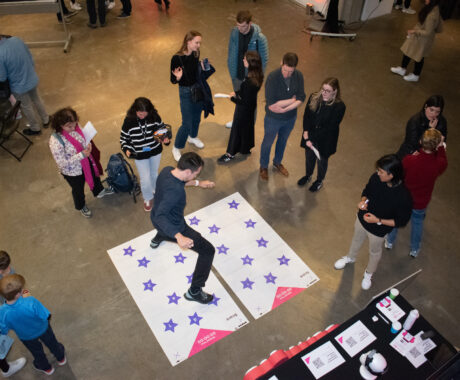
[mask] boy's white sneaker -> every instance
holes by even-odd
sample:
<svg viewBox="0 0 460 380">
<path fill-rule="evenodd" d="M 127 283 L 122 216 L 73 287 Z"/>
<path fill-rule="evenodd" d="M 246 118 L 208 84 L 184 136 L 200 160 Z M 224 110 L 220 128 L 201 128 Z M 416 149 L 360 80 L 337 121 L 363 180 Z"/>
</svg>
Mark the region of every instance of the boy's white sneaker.
<svg viewBox="0 0 460 380">
<path fill-rule="evenodd" d="M 343 257 L 336 261 L 334 265 L 335 269 L 339 270 L 343 269 L 346 265 L 350 263 L 354 263 L 355 261 L 347 256 L 343 256 Z"/>
<path fill-rule="evenodd" d="M 6 372 L 0 371 L 1 372 L 3 377 L 6 378 L 11 376 L 19 371 L 23 368 L 26 363 L 26 359 L 23 357 L 20 358 L 12 362 L 8 362 L 9 366 L 9 370 Z"/>
<path fill-rule="evenodd" d="M 390 68 L 391 72 L 399 75 L 404 76 L 406 73 L 406 69 L 403 68 L 399 66 L 397 67 L 392 67 Z"/>
<path fill-rule="evenodd" d="M 407 75 L 406 75 L 402 78 L 406 81 L 413 82 L 417 82 L 419 80 L 419 76 L 412 73 Z"/>
</svg>

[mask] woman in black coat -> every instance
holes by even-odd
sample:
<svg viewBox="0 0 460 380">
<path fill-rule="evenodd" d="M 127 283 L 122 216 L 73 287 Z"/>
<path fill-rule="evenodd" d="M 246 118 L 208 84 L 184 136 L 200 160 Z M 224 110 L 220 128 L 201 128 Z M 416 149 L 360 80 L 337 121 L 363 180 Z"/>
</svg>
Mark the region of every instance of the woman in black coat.
<svg viewBox="0 0 460 380">
<path fill-rule="evenodd" d="M 340 88 L 338 79 L 330 77 L 324 80 L 319 91 L 310 95 L 308 102 L 305 109 L 303 124 L 303 133 L 301 143 L 301 147 L 305 148 L 306 164 L 306 175 L 297 181 L 299 186 L 303 186 L 310 181 L 317 161 L 318 161 L 318 168 L 317 179 L 308 190 L 315 192 L 321 188 L 325 177 L 328 165 L 328 158 L 336 152 L 339 133 L 339 125 L 343 118 L 346 107 L 340 97 Z M 318 151 L 320 158 L 318 159 L 315 153 L 314 148 Z"/>
<path fill-rule="evenodd" d="M 248 71 L 247 75 L 243 81 L 239 90 L 230 94 L 230 100 L 236 103 L 232 127 L 226 153 L 217 160 L 220 163 L 226 163 L 232 160 L 237 153 L 246 154 L 251 154 L 250 150 L 254 147 L 254 135 L 255 113 L 257 102 L 257 96 L 262 84 L 264 75 L 263 74 L 261 58 L 256 51 L 248 51 L 245 55 L 243 62 L 245 67 Z"/>
</svg>

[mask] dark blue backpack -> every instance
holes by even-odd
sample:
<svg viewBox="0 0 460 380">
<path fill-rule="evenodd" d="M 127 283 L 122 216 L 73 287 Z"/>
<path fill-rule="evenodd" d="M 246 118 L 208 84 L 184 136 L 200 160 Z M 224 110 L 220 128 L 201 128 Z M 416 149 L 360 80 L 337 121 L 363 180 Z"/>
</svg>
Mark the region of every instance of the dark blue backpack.
<svg viewBox="0 0 460 380">
<path fill-rule="evenodd" d="M 121 153 L 117 153 L 110 156 L 110 158 L 106 168 L 107 176 L 106 180 L 109 185 L 113 188 L 115 192 L 127 192 L 133 195 L 133 199 L 136 204 L 136 197 L 140 192 L 140 187 L 136 177 L 131 166 L 124 158 Z"/>
</svg>

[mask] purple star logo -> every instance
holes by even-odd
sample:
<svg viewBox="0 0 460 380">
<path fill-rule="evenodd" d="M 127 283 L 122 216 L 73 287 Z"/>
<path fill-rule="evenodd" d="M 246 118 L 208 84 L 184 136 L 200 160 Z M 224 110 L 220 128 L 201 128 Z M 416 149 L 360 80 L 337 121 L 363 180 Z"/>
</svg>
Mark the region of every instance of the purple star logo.
<svg viewBox="0 0 460 380">
<path fill-rule="evenodd" d="M 150 278 L 147 282 L 143 282 L 144 287 L 144 291 L 151 290 L 149 291 L 153 291 L 154 286 L 156 286 L 156 284 L 151 281 L 151 280 Z"/>
<path fill-rule="evenodd" d="M 175 330 L 175 327 L 179 325 L 178 324 L 173 322 L 173 320 L 171 319 L 167 322 L 163 322 L 163 323 L 165 326 L 165 332 L 168 331 L 172 331 L 174 334 Z"/>
<path fill-rule="evenodd" d="M 247 254 L 246 257 L 241 257 L 241 258 L 243 261 L 243 265 L 252 265 L 252 262 L 254 259 L 250 257 Z"/>
<path fill-rule="evenodd" d="M 147 264 L 151 261 L 150 260 L 146 259 L 145 255 L 143 259 L 138 260 L 139 264 L 138 267 L 142 267 L 142 266 L 146 268 L 147 268 Z"/>
<path fill-rule="evenodd" d="M 250 218 L 249 220 L 244 222 L 246 224 L 246 228 L 255 228 L 255 224 L 258 222 L 252 221 Z"/>
<path fill-rule="evenodd" d="M 232 208 L 237 209 L 239 205 L 239 202 L 238 204 L 235 200 L 231 200 L 233 201 L 227 204 L 231 207 L 229 208 L 232 209 Z"/>
<path fill-rule="evenodd" d="M 192 282 L 193 274 L 193 272 L 191 275 L 187 275 L 186 277 L 188 282 L 188 284 Z"/>
<path fill-rule="evenodd" d="M 169 300 L 168 304 L 174 303 L 174 304 L 178 305 L 178 300 L 182 297 L 177 296 L 175 292 L 171 295 L 167 295 L 167 296 Z"/>
<path fill-rule="evenodd" d="M 224 246 L 224 244 L 220 245 L 222 246 L 217 247 L 218 251 L 218 254 L 223 254 L 227 255 L 227 250 L 228 252 L 229 248 Z"/>
<path fill-rule="evenodd" d="M 124 255 L 128 255 L 132 257 L 132 255 L 135 250 L 136 249 L 134 249 L 130 246 L 127 248 L 123 248 L 124 252 L 123 256 Z"/>
<path fill-rule="evenodd" d="M 248 288 L 252 290 L 253 289 L 252 286 L 254 283 L 253 281 L 249 280 L 249 278 L 247 278 L 247 279 L 243 281 L 239 281 L 243 284 L 243 289 Z"/>
<path fill-rule="evenodd" d="M 283 264 L 288 266 L 289 264 L 287 263 L 291 260 L 288 258 L 284 256 L 286 255 L 281 256 L 283 257 L 277 258 L 280 262 L 280 265 L 284 265 Z"/>
<path fill-rule="evenodd" d="M 195 215 L 193 218 L 189 218 L 190 225 L 198 225 L 201 220 L 199 220 Z"/>
<path fill-rule="evenodd" d="M 222 299 L 218 297 L 213 293 L 213 299 L 208 305 L 214 304 L 212 305 L 218 306 L 218 301 Z"/>
<path fill-rule="evenodd" d="M 184 260 L 188 257 L 183 256 L 182 253 L 179 253 L 179 255 L 174 256 L 175 260 L 176 260 L 175 263 L 184 263 Z"/>
<path fill-rule="evenodd" d="M 263 237 L 262 237 L 258 240 L 256 240 L 258 244 L 258 247 L 265 247 L 266 249 L 268 241 L 266 239 L 265 241 Z"/>
<path fill-rule="evenodd" d="M 266 283 L 271 283 L 275 284 L 275 281 L 277 277 L 272 275 L 271 272 L 267 275 L 264 275 L 265 279 L 266 279 Z"/>
<path fill-rule="evenodd" d="M 190 316 L 188 316 L 190 319 L 190 325 L 195 324 L 199 326 L 201 318 L 202 319 L 204 318 L 199 316 L 198 316 L 196 312 L 195 311 L 194 315 Z"/>
<path fill-rule="evenodd" d="M 214 233 L 218 234 L 218 231 L 221 229 L 214 224 L 213 226 L 207 227 L 210 229 L 210 233 Z"/>
</svg>

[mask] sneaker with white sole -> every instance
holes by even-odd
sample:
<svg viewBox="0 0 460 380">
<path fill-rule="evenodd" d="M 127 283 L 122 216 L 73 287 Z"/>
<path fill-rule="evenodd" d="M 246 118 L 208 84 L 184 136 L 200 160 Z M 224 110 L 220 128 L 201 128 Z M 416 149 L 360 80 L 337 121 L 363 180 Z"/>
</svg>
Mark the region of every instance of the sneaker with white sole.
<svg viewBox="0 0 460 380">
<path fill-rule="evenodd" d="M 82 209 L 80 211 L 83 216 L 87 218 L 91 218 L 92 217 L 92 213 L 90 209 L 85 205 L 84 205 Z"/>
<path fill-rule="evenodd" d="M 9 368 L 10 369 L 6 372 L 0 371 L 3 377 L 6 378 L 11 376 L 19 371 L 23 368 L 26 363 L 26 359 L 23 357 L 20 358 L 12 362 L 8 362 Z"/>
<path fill-rule="evenodd" d="M 181 153 L 179 149 L 175 147 L 172 148 L 172 153 L 175 160 L 178 161 L 181 157 Z"/>
<path fill-rule="evenodd" d="M 66 356 L 64 354 L 64 358 L 60 361 L 58 361 L 58 365 L 60 366 L 64 366 L 67 362 Z"/>
<path fill-rule="evenodd" d="M 196 294 L 192 294 L 190 289 L 188 289 L 188 291 L 184 294 L 184 298 L 189 301 L 195 301 L 204 304 L 208 304 L 212 301 L 214 297 L 200 289 Z"/>
<path fill-rule="evenodd" d="M 384 240 L 384 245 L 385 249 L 390 250 L 393 248 L 393 243 L 390 243 L 387 239 L 386 237 Z"/>
<path fill-rule="evenodd" d="M 76 11 L 80 11 L 82 9 L 81 5 L 77 2 L 75 0 L 75 2 L 70 4 L 70 8 Z"/>
<path fill-rule="evenodd" d="M 115 2 L 113 1 L 106 1 L 106 6 L 108 10 L 110 10 L 114 8 L 115 6 Z"/>
<path fill-rule="evenodd" d="M 417 82 L 419 80 L 419 76 L 412 73 L 410 74 L 406 75 L 402 78 L 406 81 L 411 82 Z"/>
<path fill-rule="evenodd" d="M 97 196 L 97 198 L 103 198 L 105 196 L 114 194 L 114 190 L 110 187 L 106 188 L 104 188 Z"/>
<path fill-rule="evenodd" d="M 406 8 L 403 8 L 402 11 L 403 13 L 410 14 L 415 14 L 416 12 L 415 10 L 410 7 Z"/>
<path fill-rule="evenodd" d="M 392 67 L 390 68 L 391 72 L 399 75 L 404 76 L 406 73 L 406 69 L 399 66 L 397 67 Z"/>
<path fill-rule="evenodd" d="M 372 277 L 372 274 L 371 274 L 366 271 L 365 270 L 364 276 L 362 281 L 361 286 L 363 290 L 367 290 L 371 287 L 372 283 L 371 281 Z"/>
<path fill-rule="evenodd" d="M 418 256 L 419 252 L 419 250 L 411 250 L 409 254 L 409 256 L 413 257 L 411 258 L 416 258 Z"/>
<path fill-rule="evenodd" d="M 144 199 L 144 211 L 149 212 L 152 210 L 153 202 L 153 200 L 151 200 L 145 201 Z"/>
<path fill-rule="evenodd" d="M 402 9 L 402 5 L 395 5 L 394 8 L 396 10 L 401 10 Z"/>
<path fill-rule="evenodd" d="M 225 125 L 226 128 L 232 128 L 232 125 L 233 121 L 229 121 L 231 122 L 227 122 Z"/>
<path fill-rule="evenodd" d="M 198 148 L 200 148 L 200 149 L 204 147 L 204 144 L 198 137 L 192 138 L 189 136 L 187 140 L 187 142 L 194 145 Z"/>
<path fill-rule="evenodd" d="M 355 261 L 347 256 L 343 256 L 343 257 L 336 261 L 334 265 L 335 269 L 340 270 L 344 268 L 347 264 L 354 263 Z"/>
<path fill-rule="evenodd" d="M 34 369 L 47 375 L 51 375 L 53 374 L 55 370 L 54 371 L 54 367 L 51 366 L 50 369 L 46 370 L 39 369 L 33 365 L 33 367 Z"/>
</svg>

